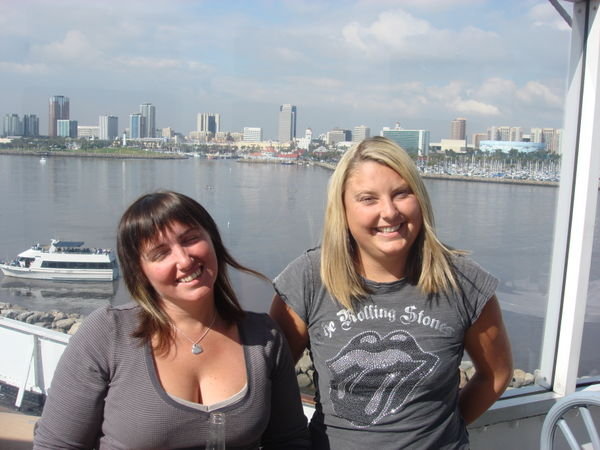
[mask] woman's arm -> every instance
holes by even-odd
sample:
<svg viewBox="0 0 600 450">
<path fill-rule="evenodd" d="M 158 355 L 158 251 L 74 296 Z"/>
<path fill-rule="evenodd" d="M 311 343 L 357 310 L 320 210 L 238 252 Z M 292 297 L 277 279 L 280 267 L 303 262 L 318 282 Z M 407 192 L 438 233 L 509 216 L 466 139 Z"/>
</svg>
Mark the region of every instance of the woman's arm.
<svg viewBox="0 0 600 450">
<path fill-rule="evenodd" d="M 297 450 L 310 448 L 310 439 L 307 426 L 307 419 L 303 411 L 298 383 L 296 377 L 295 369 L 289 347 L 281 331 L 277 330 L 275 336 L 275 348 L 271 356 L 274 360 L 273 368 L 270 374 L 271 384 L 270 400 L 271 399 L 269 424 L 262 437 L 261 442 L 263 450 L 280 449 L 293 449 Z"/>
<path fill-rule="evenodd" d="M 495 294 L 487 303 L 476 322 L 468 329 L 465 335 L 465 347 L 474 365 L 476 371 L 474 375 L 460 392 L 459 401 L 459 406 L 462 416 L 467 424 L 471 423 L 486 411 L 500 396 L 505 390 L 512 378 L 513 374 L 511 348 L 503 321 L 499 304 Z"/>
<path fill-rule="evenodd" d="M 105 321 L 97 320 L 97 313 L 88 317 L 77 333 L 73 335 L 58 364 L 49 390 L 49 394 L 41 417 L 35 425 L 33 449 L 75 449 L 94 448 L 100 433 L 103 417 L 104 400 L 108 386 L 107 366 L 106 362 L 107 342 L 104 336 L 108 334 Z"/>
<path fill-rule="evenodd" d="M 273 299 L 269 314 L 272 319 L 276 321 L 283 332 L 289 344 L 294 362 L 298 361 L 307 347 L 309 339 L 307 325 L 298 315 L 295 311 L 284 302 L 279 295 L 275 295 Z"/>
</svg>

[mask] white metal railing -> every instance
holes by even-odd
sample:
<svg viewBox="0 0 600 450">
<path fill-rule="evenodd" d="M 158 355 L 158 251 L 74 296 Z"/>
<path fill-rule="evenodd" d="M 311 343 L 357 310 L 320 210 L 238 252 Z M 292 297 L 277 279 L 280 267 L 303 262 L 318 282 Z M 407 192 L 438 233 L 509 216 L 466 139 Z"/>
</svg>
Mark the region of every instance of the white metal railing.
<svg viewBox="0 0 600 450">
<path fill-rule="evenodd" d="M 70 335 L 14 320 L 0 317 L 0 363 L 0 381 L 18 388 L 18 392 L 15 403 L 15 407 L 20 407 L 26 391 L 34 392 L 47 395 L 50 384 L 57 364 L 70 338 Z"/>
</svg>

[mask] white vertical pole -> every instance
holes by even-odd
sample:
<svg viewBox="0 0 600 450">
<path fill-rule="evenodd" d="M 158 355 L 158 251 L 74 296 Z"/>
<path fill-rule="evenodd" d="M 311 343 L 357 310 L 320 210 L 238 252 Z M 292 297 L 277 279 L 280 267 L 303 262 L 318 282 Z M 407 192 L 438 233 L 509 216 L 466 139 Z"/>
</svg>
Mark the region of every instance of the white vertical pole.
<svg viewBox="0 0 600 450">
<path fill-rule="evenodd" d="M 588 289 L 599 183 L 600 151 L 600 20 L 598 12 L 599 0 L 591 0 L 588 6 L 588 23 L 581 102 L 581 110 L 578 145 L 577 169 L 574 188 L 571 237 L 568 251 L 562 314 L 557 353 L 556 369 L 553 390 L 560 394 L 565 395 L 575 390 L 578 372 Z M 580 5 L 575 5 L 576 10 Z"/>
</svg>

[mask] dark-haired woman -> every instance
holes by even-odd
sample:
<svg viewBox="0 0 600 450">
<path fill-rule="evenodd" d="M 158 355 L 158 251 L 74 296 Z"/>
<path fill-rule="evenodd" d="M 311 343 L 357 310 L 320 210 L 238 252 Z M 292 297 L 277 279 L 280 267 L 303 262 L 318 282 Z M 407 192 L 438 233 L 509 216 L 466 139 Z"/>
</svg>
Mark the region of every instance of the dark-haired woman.
<svg viewBox="0 0 600 450">
<path fill-rule="evenodd" d="M 34 448 L 161 449 L 203 448 L 207 438 L 209 417 L 214 411 L 226 415 L 226 448 L 309 448 L 309 443 L 291 356 L 286 341 L 276 325 L 264 314 L 249 313 L 242 310 L 227 275 L 227 266 L 261 276 L 239 264 L 224 246 L 215 223 L 206 210 L 193 199 L 175 192 L 159 192 L 141 196 L 124 212 L 118 228 L 117 247 L 123 278 L 135 302 L 124 306 L 102 308 L 91 314 L 71 340 L 58 365 L 44 410 L 35 430 Z"/>
</svg>

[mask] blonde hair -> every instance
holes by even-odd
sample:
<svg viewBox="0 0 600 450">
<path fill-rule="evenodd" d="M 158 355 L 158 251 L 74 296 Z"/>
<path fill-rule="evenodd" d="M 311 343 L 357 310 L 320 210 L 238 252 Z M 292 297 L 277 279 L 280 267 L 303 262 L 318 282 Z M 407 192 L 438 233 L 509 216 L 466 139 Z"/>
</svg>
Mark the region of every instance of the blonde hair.
<svg viewBox="0 0 600 450">
<path fill-rule="evenodd" d="M 422 214 L 422 227 L 409 253 L 405 276 L 409 281 L 416 284 L 424 294 L 434 294 L 447 291 L 457 286 L 450 261 L 452 254 L 463 254 L 467 252 L 449 249 L 436 237 L 432 206 L 424 183 L 412 158 L 398 145 L 386 138 L 380 137 L 372 137 L 364 140 L 347 152 L 340 160 L 329 182 L 321 255 L 321 277 L 324 285 L 334 299 L 347 308 L 353 309 L 354 304 L 369 294 L 356 267 L 357 258 L 355 242 L 348 228 L 343 197 L 347 180 L 354 170 L 364 161 L 373 161 L 388 167 L 398 173 L 408 185 L 417 198 Z"/>
</svg>

